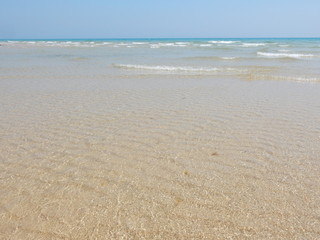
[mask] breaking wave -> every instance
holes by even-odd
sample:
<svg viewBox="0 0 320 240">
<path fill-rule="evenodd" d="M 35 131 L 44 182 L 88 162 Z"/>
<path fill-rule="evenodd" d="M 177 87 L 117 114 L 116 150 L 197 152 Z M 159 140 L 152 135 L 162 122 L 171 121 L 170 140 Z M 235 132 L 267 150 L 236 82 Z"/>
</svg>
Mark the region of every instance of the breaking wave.
<svg viewBox="0 0 320 240">
<path fill-rule="evenodd" d="M 162 66 L 164 65 L 158 66 L 144 65 L 124 64 L 113 64 L 114 67 L 119 68 L 125 69 L 140 70 L 158 71 L 165 72 L 180 72 L 201 73 L 216 73 L 233 72 L 242 73 L 248 71 L 245 69 L 234 68 L 224 67 L 201 67 L 181 66 Z"/>
<path fill-rule="evenodd" d="M 209 41 L 209 43 L 225 44 L 231 44 L 239 42 L 237 41 Z"/>
<path fill-rule="evenodd" d="M 302 76 L 290 76 L 272 75 L 253 74 L 251 74 L 245 77 L 249 80 L 265 80 L 284 81 L 301 82 L 310 83 L 315 83 L 320 82 L 320 78 L 316 77 Z"/>
<path fill-rule="evenodd" d="M 245 47 L 255 47 L 266 46 L 266 44 L 264 43 L 244 43 L 240 46 Z"/>
<path fill-rule="evenodd" d="M 290 53 L 277 53 L 261 52 L 257 52 L 257 55 L 272 58 L 290 58 L 299 59 L 315 57 L 315 55 L 311 54 L 306 54 Z"/>
</svg>

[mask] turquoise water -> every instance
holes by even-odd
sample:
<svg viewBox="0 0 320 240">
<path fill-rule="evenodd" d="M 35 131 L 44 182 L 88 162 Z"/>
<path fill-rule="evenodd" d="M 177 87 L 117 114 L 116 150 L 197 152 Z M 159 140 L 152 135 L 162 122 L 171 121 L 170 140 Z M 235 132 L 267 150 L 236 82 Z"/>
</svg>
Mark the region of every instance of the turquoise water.
<svg viewBox="0 0 320 240">
<path fill-rule="evenodd" d="M 274 42 L 285 41 L 291 41 L 295 42 L 300 41 L 320 41 L 320 38 L 95 38 L 97 39 L 92 38 L 86 39 L 87 38 L 79 39 L 74 39 L 70 38 L 72 39 L 0 39 L 0 41 L 4 42 L 9 41 L 75 41 L 75 42 L 79 41 L 83 42 L 88 41 L 102 42 L 107 41 L 129 41 L 127 42 L 136 41 L 150 41 L 154 42 L 165 41 L 174 41 L 178 40 L 185 41 L 209 41 L 213 40 L 222 41 L 270 41 Z"/>
<path fill-rule="evenodd" d="M 118 76 L 129 75 L 161 75 L 193 76 L 201 77 L 238 78 L 244 80 L 265 80 L 311 82 L 320 82 L 320 38 L 299 38 L 295 39 L 285 38 L 254 38 L 244 39 L 240 38 L 224 39 L 207 39 L 73 39 L 1 40 L 0 63 L 3 72 L 13 67 L 24 66 L 25 71 L 28 66 L 40 66 L 49 68 L 55 72 L 63 72 L 63 67 L 69 66 L 68 69 L 72 68 L 79 73 L 83 72 L 85 67 L 90 64 L 90 69 L 98 75 Z M 55 66 L 60 68 L 55 71 Z"/>
</svg>

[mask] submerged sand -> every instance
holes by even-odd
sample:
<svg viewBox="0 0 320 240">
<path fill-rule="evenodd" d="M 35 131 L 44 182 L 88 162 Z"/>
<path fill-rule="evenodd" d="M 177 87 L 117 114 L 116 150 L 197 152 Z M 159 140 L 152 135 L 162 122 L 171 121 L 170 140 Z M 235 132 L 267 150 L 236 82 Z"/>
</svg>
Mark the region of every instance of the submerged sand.
<svg viewBox="0 0 320 240">
<path fill-rule="evenodd" d="M 0 239 L 78 239 L 304 239 L 320 239 L 320 123 L 319 40 L 267 40 L 214 41 L 200 40 L 177 43 L 148 41 L 138 44 L 118 41 L 104 42 L 72 41 L 2 42 L 0 58 Z"/>
<path fill-rule="evenodd" d="M 84 80 L 71 80 L 58 82 L 59 90 L 49 84 L 56 79 L 47 80 L 46 86 L 41 85 L 41 77 L 20 84 L 2 80 L 1 109 L 0 127 L 1 131 L 0 158 L 0 239 L 316 239 L 320 238 L 320 120 L 320 101 L 318 95 L 320 86 L 295 83 L 258 81 L 254 82 L 244 82 L 239 80 L 199 79 L 176 79 L 172 77 L 165 79 L 139 78 Z"/>
</svg>

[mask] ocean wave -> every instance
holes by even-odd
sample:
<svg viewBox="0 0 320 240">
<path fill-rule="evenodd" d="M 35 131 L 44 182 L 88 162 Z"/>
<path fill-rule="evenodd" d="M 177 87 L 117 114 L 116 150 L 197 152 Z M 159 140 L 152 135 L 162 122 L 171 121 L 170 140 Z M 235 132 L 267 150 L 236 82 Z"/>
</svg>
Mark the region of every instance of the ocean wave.
<svg viewBox="0 0 320 240">
<path fill-rule="evenodd" d="M 163 43 L 159 42 L 161 43 L 154 43 L 149 45 L 151 49 L 152 48 L 156 48 L 169 47 L 179 47 L 183 45 L 177 45 L 174 43 L 168 42 L 170 43 Z"/>
<path fill-rule="evenodd" d="M 178 47 L 187 47 L 187 45 L 184 45 L 181 44 L 177 45 L 174 46 Z"/>
<path fill-rule="evenodd" d="M 204 47 L 211 47 L 213 45 L 211 44 L 200 44 L 197 46 Z"/>
<path fill-rule="evenodd" d="M 118 47 L 123 46 L 121 47 L 132 46 L 136 46 L 132 44 L 123 43 L 119 42 L 119 43 L 108 42 L 82 41 L 56 41 L 50 40 L 48 41 L 10 41 L 4 42 L 4 45 L 12 46 L 25 47 L 30 47 L 28 46 L 35 47 L 59 47 L 63 48 L 74 47 L 80 47 L 84 48 L 101 47 L 101 46 L 108 47 Z"/>
<path fill-rule="evenodd" d="M 175 42 L 176 45 L 189 45 L 191 43 L 189 42 Z"/>
<path fill-rule="evenodd" d="M 118 43 L 117 46 L 128 46 L 128 44 L 126 43 Z"/>
<path fill-rule="evenodd" d="M 277 51 L 281 52 L 290 52 L 290 50 L 284 49 L 281 49 Z"/>
<path fill-rule="evenodd" d="M 283 81 L 287 81 L 300 82 L 304 82 L 313 83 L 320 82 L 320 78 L 316 77 L 298 76 L 290 76 L 272 75 L 265 75 L 255 74 L 251 74 L 245 77 L 249 80 L 266 80 Z"/>
<path fill-rule="evenodd" d="M 156 44 L 152 44 L 151 43 L 150 48 L 160 48 L 160 46 Z"/>
<path fill-rule="evenodd" d="M 169 47 L 174 46 L 176 45 L 173 43 L 158 43 L 159 46 L 165 46 L 163 47 L 171 46 Z"/>
<path fill-rule="evenodd" d="M 133 45 L 141 45 L 148 44 L 148 42 L 132 42 Z"/>
<path fill-rule="evenodd" d="M 239 42 L 237 41 L 209 41 L 207 42 L 212 43 L 217 44 L 215 43 L 220 44 L 231 44 Z"/>
<path fill-rule="evenodd" d="M 253 47 L 266 46 L 266 44 L 264 43 L 242 43 L 242 45 L 240 46 L 245 47 Z"/>
<path fill-rule="evenodd" d="M 191 60 L 203 60 L 208 61 L 213 60 L 211 61 L 227 60 L 235 60 L 240 58 L 241 57 L 236 57 L 230 56 L 232 57 L 227 57 L 211 56 L 195 56 L 193 57 L 185 57 L 182 59 Z"/>
<path fill-rule="evenodd" d="M 221 57 L 221 59 L 226 60 L 234 60 L 239 58 L 237 57 Z"/>
<path fill-rule="evenodd" d="M 181 66 L 163 66 L 165 65 L 158 66 L 144 65 L 124 64 L 113 64 L 114 67 L 119 68 L 125 69 L 142 70 L 156 71 L 167 72 L 180 72 L 201 73 L 221 73 L 232 72 L 243 73 L 247 71 L 246 69 L 233 68 L 225 67 L 201 67 Z"/>
<path fill-rule="evenodd" d="M 290 58 L 299 59 L 315 57 L 315 55 L 311 54 L 306 54 L 290 53 L 277 53 L 261 52 L 257 52 L 257 55 L 264 56 L 264 57 L 277 58 Z"/>
</svg>

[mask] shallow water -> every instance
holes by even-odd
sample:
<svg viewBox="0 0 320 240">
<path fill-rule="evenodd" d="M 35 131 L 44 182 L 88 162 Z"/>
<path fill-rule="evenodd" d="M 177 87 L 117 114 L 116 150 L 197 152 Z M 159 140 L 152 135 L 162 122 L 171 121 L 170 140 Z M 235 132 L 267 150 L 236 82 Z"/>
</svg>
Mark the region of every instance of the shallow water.
<svg viewBox="0 0 320 240">
<path fill-rule="evenodd" d="M 319 69 L 315 67 L 319 60 L 319 40 L 274 40 L 269 43 L 265 40 L 137 41 L 120 41 L 66 42 L 2 42 L 0 49 L 0 187 L 0 236 L 4 239 L 257 239 L 318 239 L 320 235 L 320 100 Z M 294 54 L 315 55 L 283 58 L 258 55 L 257 52 L 272 52 L 284 44 L 292 46 Z M 232 56 L 237 59 L 221 59 Z"/>
<path fill-rule="evenodd" d="M 15 70 L 30 71 L 29 64 L 47 67 L 49 62 L 57 66 L 71 66 L 82 68 L 80 75 L 89 74 L 83 67 L 93 63 L 97 69 L 92 69 L 95 74 L 106 75 L 113 73 L 121 74 L 166 75 L 208 75 L 222 77 L 229 76 L 249 80 L 275 80 L 309 82 L 320 82 L 320 39 L 312 39 L 181 39 L 156 39 L 118 40 L 67 40 L 61 41 L 53 40 L 21 41 L 1 41 L 1 71 L 8 71 L 8 69 L 19 68 Z M 130 71 L 119 73 L 119 68 L 125 69 Z M 28 65 L 26 61 L 30 61 L 28 57 L 33 59 Z M 44 71 L 49 70 L 45 67 Z"/>
</svg>

